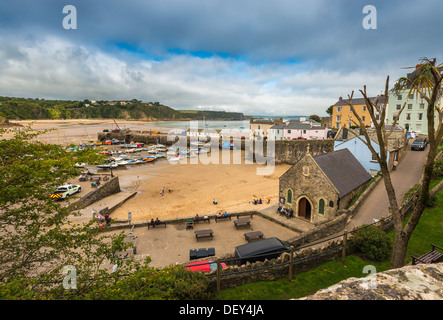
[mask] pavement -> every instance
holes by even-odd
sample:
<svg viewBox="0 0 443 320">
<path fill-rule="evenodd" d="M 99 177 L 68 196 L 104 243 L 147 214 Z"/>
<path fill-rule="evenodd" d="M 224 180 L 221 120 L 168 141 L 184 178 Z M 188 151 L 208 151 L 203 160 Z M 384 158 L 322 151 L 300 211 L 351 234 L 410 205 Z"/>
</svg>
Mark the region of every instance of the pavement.
<svg viewBox="0 0 443 320">
<path fill-rule="evenodd" d="M 236 246 L 248 243 L 245 239 L 244 234 L 251 231 L 260 231 L 264 234 L 264 238 L 276 237 L 282 240 L 287 240 L 295 236 L 299 235 L 299 233 L 277 223 L 271 222 L 266 218 L 256 215 L 250 218 L 251 228 L 243 226 L 236 229 L 233 222 L 238 218 L 233 216 L 231 220 L 225 219 L 216 222 L 211 218 L 209 223 L 201 221 L 193 226 L 193 229 L 186 229 L 186 222 L 178 223 L 168 223 L 165 228 L 163 225 L 155 228 L 149 228 L 146 226 L 135 226 L 133 232 L 137 238 L 137 249 L 136 258 L 142 259 L 148 256 L 151 258 L 150 266 L 155 267 L 163 267 L 176 264 L 184 264 L 190 262 L 190 249 L 214 248 L 216 257 L 220 257 L 233 254 Z M 193 231 L 205 229 L 212 229 L 213 233 L 213 238 L 202 238 L 197 240 Z M 123 233 L 127 236 L 132 229 L 126 228 L 126 229 L 107 232 L 106 235 Z M 211 260 L 211 256 L 202 260 Z"/>
<path fill-rule="evenodd" d="M 408 147 L 407 151 L 400 161 L 396 171 L 391 171 L 391 178 L 394 188 L 397 200 L 400 202 L 404 194 L 412 187 L 420 181 L 424 162 L 427 154 L 427 150 L 423 151 L 413 151 Z M 373 223 L 375 219 L 380 219 L 389 216 L 389 202 L 384 182 L 382 179 L 368 197 L 348 225 L 348 230 L 367 224 Z"/>
</svg>

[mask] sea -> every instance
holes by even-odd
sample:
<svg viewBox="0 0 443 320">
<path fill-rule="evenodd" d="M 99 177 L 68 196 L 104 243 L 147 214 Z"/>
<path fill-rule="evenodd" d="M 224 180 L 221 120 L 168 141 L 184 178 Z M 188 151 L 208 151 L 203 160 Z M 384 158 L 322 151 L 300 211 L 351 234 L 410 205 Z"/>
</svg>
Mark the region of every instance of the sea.
<svg viewBox="0 0 443 320">
<path fill-rule="evenodd" d="M 197 128 L 202 129 L 212 129 L 216 130 L 231 129 L 249 129 L 250 120 L 233 120 L 227 121 L 205 120 L 198 120 L 194 121 L 169 121 L 165 122 L 149 123 L 150 126 L 170 128 L 174 128 L 186 130 L 193 126 L 197 125 Z M 273 117 L 265 116 L 254 116 L 254 118 L 267 119 L 278 119 L 282 118 L 284 122 L 290 119 L 297 119 L 303 116 L 292 116 L 288 117 L 272 116 Z"/>
</svg>

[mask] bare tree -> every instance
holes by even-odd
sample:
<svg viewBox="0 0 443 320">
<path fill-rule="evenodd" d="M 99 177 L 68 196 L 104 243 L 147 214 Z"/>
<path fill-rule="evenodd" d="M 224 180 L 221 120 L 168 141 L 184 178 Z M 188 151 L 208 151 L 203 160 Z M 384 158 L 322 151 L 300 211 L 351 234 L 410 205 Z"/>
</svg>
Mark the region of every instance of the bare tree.
<svg viewBox="0 0 443 320">
<path fill-rule="evenodd" d="M 387 112 L 389 88 L 389 75 L 387 78 L 385 88 L 384 101 L 378 97 L 374 100 L 369 99 L 364 85 L 364 90 L 359 90 L 363 96 L 376 133 L 376 140 L 380 147 L 380 153 L 376 152 L 371 142 L 371 138 L 365 125 L 353 106 L 352 99 L 354 92 L 349 96 L 349 104 L 357 122 L 353 121 L 356 125 L 360 126 L 363 138 L 359 137 L 369 149 L 374 157 L 380 165 L 383 178 L 388 197 L 395 230 L 395 237 L 391 262 L 391 268 L 402 267 L 405 262 L 407 246 L 410 238 L 421 217 L 429 198 L 437 192 L 443 185 L 440 184 L 430 191 L 429 189 L 432 176 L 437 149 L 442 139 L 443 133 L 443 112 L 441 106 L 437 106 L 442 94 L 442 65 L 436 65 L 436 59 L 430 60 L 424 57 L 410 77 L 400 78 L 396 84 L 394 90 L 409 90 L 408 96 L 412 93 L 421 95 L 428 103 L 427 111 L 428 133 L 429 146 L 426 160 L 424 164 L 420 183 L 421 187 L 413 210 L 405 224 L 404 219 L 400 211 L 400 205 L 397 200 L 394 187 L 393 187 L 387 161 L 388 138 L 392 133 L 406 104 L 404 104 L 393 121 L 391 128 L 387 130 L 385 121 Z M 435 112 L 438 112 L 438 122 L 435 121 Z"/>
</svg>

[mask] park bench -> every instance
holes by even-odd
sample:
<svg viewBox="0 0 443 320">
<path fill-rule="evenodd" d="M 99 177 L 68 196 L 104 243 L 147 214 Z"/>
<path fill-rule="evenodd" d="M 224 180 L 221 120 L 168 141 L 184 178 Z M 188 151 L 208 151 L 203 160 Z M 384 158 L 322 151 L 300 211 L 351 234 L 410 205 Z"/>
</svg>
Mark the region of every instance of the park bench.
<svg viewBox="0 0 443 320">
<path fill-rule="evenodd" d="M 249 242 L 254 239 L 258 239 L 259 240 L 263 239 L 264 234 L 260 231 L 252 231 L 254 232 L 249 232 L 244 234 L 245 240 L 247 240 Z"/>
<path fill-rule="evenodd" d="M 201 249 L 190 249 L 190 260 L 208 257 L 211 256 L 215 256 L 215 248 L 207 248 L 209 249 L 203 248 L 199 248 Z"/>
<path fill-rule="evenodd" d="M 201 221 L 205 221 L 209 223 L 210 223 L 210 218 L 207 216 L 202 217 L 198 216 L 195 216 L 194 219 L 194 223 L 197 223 Z"/>
<path fill-rule="evenodd" d="M 199 238 L 201 238 L 208 237 L 212 239 L 213 237 L 213 233 L 212 229 L 205 229 L 203 230 L 198 230 L 194 231 L 197 240 L 197 242 Z"/>
<path fill-rule="evenodd" d="M 247 228 L 251 228 L 250 221 L 249 219 L 245 218 L 241 219 L 234 220 L 234 224 L 236 229 L 238 229 L 239 226 L 243 225 L 249 227 Z"/>
<path fill-rule="evenodd" d="M 435 250 L 437 248 L 441 250 L 443 250 L 443 248 L 437 246 L 433 244 L 431 244 L 432 250 L 426 253 L 420 257 L 416 257 L 411 255 L 412 259 L 412 265 L 416 265 L 421 263 L 426 264 L 432 263 L 439 262 L 443 261 L 443 253 L 441 253 Z"/>
<path fill-rule="evenodd" d="M 150 227 L 154 228 L 158 226 L 163 225 L 166 229 L 166 222 L 162 221 L 158 221 L 156 222 L 149 222 L 148 225 L 148 230 Z"/>
<path fill-rule="evenodd" d="M 231 220 L 231 216 L 229 215 L 217 215 L 216 217 L 215 215 L 215 220 L 217 224 L 218 220 L 223 220 L 227 219 Z"/>
</svg>

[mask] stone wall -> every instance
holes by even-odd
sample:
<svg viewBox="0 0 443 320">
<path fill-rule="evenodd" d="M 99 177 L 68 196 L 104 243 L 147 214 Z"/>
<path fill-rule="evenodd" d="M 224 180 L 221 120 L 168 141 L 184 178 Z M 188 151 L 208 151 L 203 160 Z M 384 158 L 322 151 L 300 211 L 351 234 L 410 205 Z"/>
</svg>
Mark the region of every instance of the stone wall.
<svg viewBox="0 0 443 320">
<path fill-rule="evenodd" d="M 98 188 L 94 189 L 74 203 L 72 210 L 80 209 L 88 206 L 106 197 L 121 191 L 120 189 L 119 180 L 117 176 L 115 176 L 105 183 L 101 184 Z"/>
<path fill-rule="evenodd" d="M 325 153 L 334 152 L 334 142 L 330 138 L 325 140 L 306 140 L 284 141 L 275 141 L 276 164 L 295 164 L 306 155 L 307 149 L 309 143 L 310 151 L 311 155 L 316 156 Z"/>
</svg>

